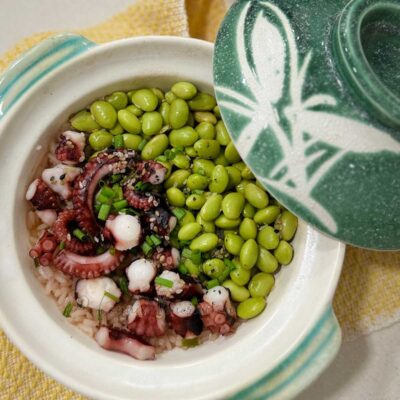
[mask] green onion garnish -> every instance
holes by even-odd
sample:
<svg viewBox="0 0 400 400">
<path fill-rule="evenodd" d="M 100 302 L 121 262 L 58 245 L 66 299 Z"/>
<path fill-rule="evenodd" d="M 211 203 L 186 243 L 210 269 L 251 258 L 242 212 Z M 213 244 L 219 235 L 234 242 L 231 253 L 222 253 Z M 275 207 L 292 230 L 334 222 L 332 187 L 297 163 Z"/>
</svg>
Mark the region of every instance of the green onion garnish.
<svg viewBox="0 0 400 400">
<path fill-rule="evenodd" d="M 198 337 L 193 337 L 195 338 L 186 339 L 182 339 L 182 346 L 188 348 L 195 347 L 199 345 L 199 342 Z"/>
<path fill-rule="evenodd" d="M 196 265 L 200 265 L 202 261 L 202 256 L 200 251 L 196 250 L 197 251 L 192 251 L 192 254 L 190 258 L 192 262 Z"/>
<path fill-rule="evenodd" d="M 225 267 L 225 268 L 222 272 L 218 278 L 219 283 L 223 283 L 227 278 L 229 275 L 231 271 L 230 271 L 229 267 Z"/>
<path fill-rule="evenodd" d="M 146 242 L 145 242 L 141 245 L 142 251 L 143 251 L 145 255 L 147 255 L 153 250 L 152 246 L 151 246 Z"/>
<path fill-rule="evenodd" d="M 101 246 L 99 246 L 98 248 L 97 246 L 96 253 L 98 255 L 103 254 L 105 252 L 105 248 Z"/>
<path fill-rule="evenodd" d="M 115 197 L 115 193 L 110 187 L 106 186 L 105 186 L 101 189 L 100 194 L 110 199 L 114 198 Z"/>
<path fill-rule="evenodd" d="M 180 208 L 174 208 L 172 211 L 173 215 L 179 220 L 180 220 L 185 216 L 186 212 L 184 209 Z"/>
<path fill-rule="evenodd" d="M 108 250 L 111 255 L 115 255 L 115 248 L 114 247 L 110 247 L 109 250 Z"/>
<path fill-rule="evenodd" d="M 135 189 L 139 191 L 144 192 L 148 191 L 151 187 L 151 185 L 147 183 L 144 183 L 140 181 L 135 184 Z"/>
<path fill-rule="evenodd" d="M 122 175 L 120 174 L 114 174 L 113 176 L 112 174 L 110 181 L 111 179 L 111 183 L 113 183 L 113 184 L 118 182 L 122 179 Z"/>
<path fill-rule="evenodd" d="M 118 211 L 120 212 L 118 213 L 122 214 L 126 214 L 136 216 L 140 215 L 137 211 L 131 208 L 124 208 Z"/>
<path fill-rule="evenodd" d="M 73 230 L 73 235 L 81 241 L 83 241 L 87 239 L 87 237 L 83 231 L 78 228 L 77 228 Z"/>
<path fill-rule="evenodd" d="M 111 206 L 107 204 L 102 204 L 98 213 L 98 219 L 103 221 L 107 220 L 107 218 L 110 212 L 111 208 Z"/>
<path fill-rule="evenodd" d="M 162 242 L 162 240 L 156 235 L 152 234 L 150 237 L 151 240 L 154 245 L 157 246 L 161 244 Z"/>
<path fill-rule="evenodd" d="M 146 236 L 145 239 L 146 243 L 151 247 L 155 246 L 154 245 L 152 240 L 150 236 Z"/>
<path fill-rule="evenodd" d="M 116 149 L 121 148 L 125 148 L 124 140 L 122 135 L 121 134 L 113 137 L 113 144 Z"/>
<path fill-rule="evenodd" d="M 147 142 L 147 140 L 143 139 L 140 143 L 138 147 L 138 150 L 141 151 L 142 151 Z"/>
<path fill-rule="evenodd" d="M 118 201 L 113 203 L 113 208 L 117 211 L 119 211 L 127 207 L 128 205 L 128 204 L 127 200 L 120 200 Z"/>
<path fill-rule="evenodd" d="M 111 293 L 107 291 L 104 291 L 104 296 L 108 297 L 109 298 L 115 302 L 118 302 L 119 300 L 119 298 Z"/>
<path fill-rule="evenodd" d="M 194 191 L 193 189 L 191 193 L 194 194 L 203 194 L 204 192 L 204 190 L 196 189 Z"/>
<path fill-rule="evenodd" d="M 102 310 L 100 309 L 98 310 L 97 311 L 97 318 L 100 323 L 102 319 Z"/>
<path fill-rule="evenodd" d="M 194 277 L 198 277 L 200 273 L 200 269 L 199 266 L 195 265 L 191 260 L 187 260 L 185 264 L 185 266 L 187 269 L 190 275 Z"/>
<path fill-rule="evenodd" d="M 191 302 L 193 305 L 198 305 L 199 302 L 198 301 L 197 297 L 192 297 Z"/>
<path fill-rule="evenodd" d="M 59 243 L 59 249 L 62 250 L 65 248 L 65 243 L 66 242 L 62 241 Z"/>
<path fill-rule="evenodd" d="M 212 289 L 214 287 L 219 286 L 219 281 L 217 279 L 213 279 L 213 280 L 208 281 L 206 285 L 207 289 Z"/>
<path fill-rule="evenodd" d="M 94 205 L 94 209 L 96 213 L 97 215 L 100 210 L 101 204 L 96 204 Z"/>
<path fill-rule="evenodd" d="M 73 307 L 73 305 L 70 301 L 66 306 L 63 311 L 63 316 L 68 318 L 68 316 L 69 318 Z"/>
<path fill-rule="evenodd" d="M 191 259 L 192 255 L 192 251 L 190 249 L 186 248 L 184 248 L 182 252 L 182 257 Z"/>
<path fill-rule="evenodd" d="M 126 295 L 130 294 L 129 293 L 128 285 L 128 281 L 127 278 L 123 277 L 120 277 L 119 280 L 119 286 L 122 292 Z"/>
<path fill-rule="evenodd" d="M 183 241 L 179 241 L 179 248 L 182 248 L 187 246 L 190 245 L 191 241 L 189 240 L 185 240 L 187 241 L 181 240 Z"/>
<path fill-rule="evenodd" d="M 121 186 L 117 183 L 113 185 L 112 190 L 114 191 L 115 195 L 114 201 L 115 200 L 122 200 L 124 198 L 123 195 L 123 191 Z"/>
<path fill-rule="evenodd" d="M 237 266 L 232 260 L 228 259 L 224 259 L 224 262 L 227 267 L 228 267 L 230 272 L 236 269 L 237 267 Z"/>
<path fill-rule="evenodd" d="M 159 276 L 155 278 L 155 283 L 161 286 L 166 286 L 164 287 L 172 288 L 173 286 L 173 281 L 163 278 Z"/>
<path fill-rule="evenodd" d="M 179 264 L 178 268 L 178 272 L 184 275 L 188 273 L 188 270 L 184 264 Z"/>
<path fill-rule="evenodd" d="M 96 196 L 96 202 L 97 202 L 101 204 L 110 204 L 112 200 L 108 197 L 99 192 Z"/>
<path fill-rule="evenodd" d="M 155 161 L 165 162 L 167 161 L 167 157 L 165 155 L 161 155 L 157 157 L 156 156 Z"/>
</svg>

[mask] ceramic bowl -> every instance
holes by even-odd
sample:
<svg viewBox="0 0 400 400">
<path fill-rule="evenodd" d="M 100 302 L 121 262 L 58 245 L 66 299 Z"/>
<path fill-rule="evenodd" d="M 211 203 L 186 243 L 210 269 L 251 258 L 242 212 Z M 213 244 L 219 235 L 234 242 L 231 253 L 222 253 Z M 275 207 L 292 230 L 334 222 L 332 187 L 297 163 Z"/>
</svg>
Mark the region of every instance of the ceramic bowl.
<svg viewBox="0 0 400 400">
<path fill-rule="evenodd" d="M 165 88 L 176 80 L 191 80 L 205 91 L 212 91 L 213 78 L 212 67 L 213 45 L 188 38 L 148 37 L 123 40 L 97 46 L 80 36 L 62 35 L 44 42 L 26 54 L 7 71 L 0 83 L 1 122 L 0 153 L 1 212 L 0 239 L 1 269 L 0 314 L 2 326 L 8 336 L 39 368 L 69 387 L 92 398 L 101 399 L 206 399 L 227 398 L 244 399 L 267 398 L 291 398 L 316 377 L 335 355 L 340 345 L 340 330 L 331 308 L 331 302 L 341 269 L 344 247 L 301 222 L 294 242 L 295 254 L 293 262 L 279 273 L 266 310 L 257 318 L 241 325 L 234 335 L 188 350 L 176 349 L 160 356 L 155 362 L 141 362 L 124 355 L 103 350 L 91 339 L 67 322 L 35 277 L 32 260 L 28 256 L 29 245 L 25 217 L 29 205 L 25 200 L 25 192 L 47 151 L 49 141 L 68 116 L 93 100 L 111 91 L 149 85 Z"/>
</svg>

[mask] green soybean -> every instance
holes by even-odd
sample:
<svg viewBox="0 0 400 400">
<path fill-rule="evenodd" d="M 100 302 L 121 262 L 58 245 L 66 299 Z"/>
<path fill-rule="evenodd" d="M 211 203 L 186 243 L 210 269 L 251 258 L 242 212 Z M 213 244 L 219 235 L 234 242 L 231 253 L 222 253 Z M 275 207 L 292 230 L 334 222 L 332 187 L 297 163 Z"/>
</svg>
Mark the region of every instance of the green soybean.
<svg viewBox="0 0 400 400">
<path fill-rule="evenodd" d="M 149 160 L 154 159 L 162 154 L 167 148 L 169 144 L 168 138 L 165 134 L 162 134 L 155 136 L 148 142 L 146 144 L 142 150 L 141 157 L 145 160 Z"/>
<path fill-rule="evenodd" d="M 200 139 L 215 139 L 215 128 L 211 123 L 207 122 L 202 122 L 196 126 L 195 130 L 198 132 Z"/>
<path fill-rule="evenodd" d="M 227 159 L 226 159 L 224 154 L 222 152 L 214 161 L 216 165 L 221 165 L 225 167 L 229 165 L 229 163 Z"/>
<path fill-rule="evenodd" d="M 216 103 L 215 98 L 212 96 L 206 93 L 200 92 L 195 95 L 188 103 L 191 110 L 196 111 L 210 111 L 215 107 Z"/>
<path fill-rule="evenodd" d="M 242 302 L 246 300 L 250 297 L 250 293 L 249 290 L 242 286 L 237 285 L 236 283 L 231 280 L 225 280 L 227 281 L 223 282 L 222 286 L 228 289 L 233 300 L 237 302 Z"/>
<path fill-rule="evenodd" d="M 237 228 L 240 224 L 241 221 L 240 218 L 236 219 L 229 219 L 224 215 L 220 215 L 215 221 L 215 225 L 220 228 L 223 229 L 230 229 Z"/>
<path fill-rule="evenodd" d="M 196 217 L 196 222 L 197 222 L 201 225 L 204 232 L 209 233 L 214 233 L 216 228 L 214 222 L 204 220 L 201 216 L 199 212 Z"/>
<path fill-rule="evenodd" d="M 221 145 L 226 146 L 231 142 L 231 139 L 225 125 L 223 121 L 219 121 L 216 125 L 216 137 L 218 141 Z"/>
<path fill-rule="evenodd" d="M 156 95 L 160 102 L 164 100 L 164 94 L 162 90 L 158 88 L 151 88 L 150 90 Z"/>
<path fill-rule="evenodd" d="M 246 164 L 242 161 L 235 163 L 232 165 L 239 170 L 241 173 L 245 167 L 246 169 Z"/>
<path fill-rule="evenodd" d="M 246 203 L 243 210 L 243 216 L 246 218 L 250 218 L 250 219 L 254 217 L 256 213 L 255 210 L 255 209 L 251 204 L 247 203 Z M 255 222 L 257 222 L 256 220 Z"/>
<path fill-rule="evenodd" d="M 239 265 L 234 270 L 230 272 L 230 276 L 231 280 L 237 284 L 237 285 L 242 286 L 246 285 L 249 281 L 251 276 L 251 271 L 245 269 Z"/>
<path fill-rule="evenodd" d="M 278 262 L 283 265 L 286 265 L 290 263 L 293 257 L 293 247 L 287 242 L 283 240 L 281 241 L 280 241 L 278 246 L 274 251 L 274 255 Z"/>
<path fill-rule="evenodd" d="M 124 144 L 125 148 L 129 149 L 138 150 L 140 145 L 143 140 L 142 136 L 130 134 L 123 134 L 122 137 L 123 135 Z"/>
<path fill-rule="evenodd" d="M 279 243 L 279 235 L 275 232 L 273 228 L 269 226 L 264 226 L 259 232 L 257 238 L 257 242 L 267 250 L 271 250 L 277 248 L 277 247 Z"/>
<path fill-rule="evenodd" d="M 242 247 L 244 243 L 243 239 L 240 236 L 233 233 L 227 233 L 229 234 L 225 235 L 224 241 L 224 245 L 226 249 L 230 254 L 235 255 L 239 255 Z"/>
<path fill-rule="evenodd" d="M 223 199 L 221 195 L 219 194 L 215 194 L 210 196 L 202 207 L 199 214 L 206 221 L 212 221 L 216 219 L 219 215 L 221 211 L 221 204 Z"/>
<path fill-rule="evenodd" d="M 169 123 L 169 120 L 170 104 L 166 102 L 162 102 L 159 108 L 159 112 L 161 115 L 163 120 L 163 124 L 166 125 L 170 124 Z"/>
<path fill-rule="evenodd" d="M 253 298 L 260 297 L 264 297 L 268 295 L 272 289 L 274 285 L 275 281 L 273 275 L 261 272 L 254 275 L 249 283 L 248 287 L 250 294 Z"/>
<path fill-rule="evenodd" d="M 138 134 L 140 133 L 142 129 L 141 124 L 137 116 L 133 114 L 125 109 L 123 110 L 119 110 L 118 113 L 118 120 L 122 127 L 128 132 L 134 134 Z"/>
<path fill-rule="evenodd" d="M 168 104 L 170 104 L 178 97 L 171 91 L 169 91 L 165 93 L 165 100 L 166 100 Z"/>
<path fill-rule="evenodd" d="M 264 272 L 269 273 L 273 273 L 277 270 L 278 266 L 278 262 L 277 260 L 272 253 L 271 253 L 266 249 L 260 245 L 259 250 L 259 256 L 256 264 L 258 268 L 259 269 Z"/>
<path fill-rule="evenodd" d="M 115 108 L 108 102 L 101 100 L 93 102 L 90 108 L 92 114 L 97 123 L 102 127 L 106 129 L 112 129 L 117 121 L 117 114 Z"/>
<path fill-rule="evenodd" d="M 189 100 L 193 98 L 196 94 L 197 90 L 196 86 L 189 82 L 185 82 L 181 81 L 183 82 L 178 82 L 173 85 L 171 89 L 172 93 L 173 93 L 178 97 L 185 100 Z"/>
<path fill-rule="evenodd" d="M 186 200 L 186 206 L 191 209 L 196 210 L 200 210 L 206 201 L 206 198 L 204 194 L 192 194 L 188 196 Z"/>
<path fill-rule="evenodd" d="M 237 308 L 237 315 L 242 319 L 249 319 L 253 318 L 257 316 L 265 309 L 266 303 L 265 298 L 261 297 L 257 297 L 253 298 L 249 298 L 246 300 L 240 303 Z"/>
<path fill-rule="evenodd" d="M 215 167 L 215 165 L 212 161 L 204 159 L 198 158 L 196 158 L 193 162 L 193 172 L 197 173 L 198 174 L 204 175 L 210 178 Z"/>
<path fill-rule="evenodd" d="M 125 110 L 135 115 L 135 116 L 140 117 L 142 114 L 143 116 L 143 111 L 139 108 L 132 104 L 125 108 Z"/>
<path fill-rule="evenodd" d="M 191 174 L 187 180 L 187 182 L 186 186 L 191 190 L 203 190 L 207 187 L 209 183 L 209 179 L 206 177 L 202 175 L 198 174 Z"/>
<path fill-rule="evenodd" d="M 183 154 L 178 154 L 173 158 L 172 162 L 175 166 L 181 169 L 189 169 L 190 165 L 190 159 L 187 155 Z"/>
<path fill-rule="evenodd" d="M 257 211 L 254 216 L 254 221 L 258 224 L 270 224 L 274 222 L 279 215 L 281 211 L 279 207 L 275 205 L 272 205 Z"/>
<path fill-rule="evenodd" d="M 89 137 L 89 143 L 92 148 L 96 151 L 100 151 L 112 145 L 113 136 L 108 132 L 104 130 L 98 130 L 93 132 L 92 132 Z"/>
<path fill-rule="evenodd" d="M 171 206 L 182 207 L 184 206 L 186 202 L 186 198 L 184 193 L 179 189 L 175 187 L 174 187 L 167 189 L 166 194 L 168 202 Z"/>
<path fill-rule="evenodd" d="M 73 128 L 79 131 L 88 132 L 95 130 L 100 128 L 100 126 L 95 120 L 92 114 L 86 110 L 82 110 L 73 116 L 70 120 L 70 122 Z"/>
<path fill-rule="evenodd" d="M 251 172 L 250 168 L 246 166 L 243 170 L 242 168 L 241 174 L 243 178 L 244 179 L 251 180 L 255 179 L 255 177 L 253 173 Z M 260 187 L 257 185 L 263 192 L 265 190 L 261 187 Z"/>
<path fill-rule="evenodd" d="M 197 133 L 192 127 L 186 126 L 185 127 L 178 129 L 176 129 L 172 130 L 169 136 L 170 142 L 173 147 L 186 147 L 191 146 L 196 142 L 198 138 L 198 134 Z"/>
<path fill-rule="evenodd" d="M 261 189 L 253 183 L 250 183 L 246 185 L 244 192 L 245 197 L 248 202 L 252 205 L 258 209 L 262 209 L 266 207 L 268 204 L 269 200 L 267 195 L 265 191 Z"/>
<path fill-rule="evenodd" d="M 221 119 L 221 115 L 219 106 L 217 105 L 216 105 L 213 110 L 214 113 L 218 119 Z"/>
<path fill-rule="evenodd" d="M 196 220 L 192 212 L 188 210 L 185 210 L 185 215 L 181 218 L 179 222 L 180 226 L 182 226 L 192 222 L 195 222 Z"/>
<path fill-rule="evenodd" d="M 178 232 L 178 239 L 184 241 L 192 240 L 193 239 L 201 232 L 202 228 L 202 227 L 199 223 L 195 222 L 191 222 L 182 226 Z"/>
<path fill-rule="evenodd" d="M 117 91 L 105 97 L 105 100 L 111 104 L 116 110 L 119 110 L 125 108 L 128 104 L 128 99 L 127 94 L 121 91 Z"/>
<path fill-rule="evenodd" d="M 211 192 L 218 193 L 223 193 L 226 189 L 228 185 L 229 181 L 229 176 L 225 168 L 226 167 L 220 166 L 222 165 L 217 165 L 213 170 L 211 177 L 211 180 L 209 185 L 209 189 Z"/>
<path fill-rule="evenodd" d="M 237 192 L 244 194 L 245 193 L 245 189 L 247 185 L 251 183 L 251 181 L 246 180 L 242 180 L 237 186 L 236 184 L 236 188 Z"/>
<path fill-rule="evenodd" d="M 241 176 L 240 171 L 236 168 L 232 166 L 227 166 L 226 169 L 227 172 L 229 177 L 228 188 L 228 189 L 232 189 L 233 188 L 239 184 L 241 180 Z"/>
<path fill-rule="evenodd" d="M 197 153 L 194 147 L 193 146 L 189 146 L 185 148 L 185 152 L 189 157 L 194 158 L 197 156 Z"/>
<path fill-rule="evenodd" d="M 240 252 L 240 263 L 244 269 L 245 269 L 249 270 L 255 266 L 258 257 L 259 249 L 257 244 L 255 240 L 253 239 L 248 239 L 243 245 Z"/>
<path fill-rule="evenodd" d="M 224 197 L 224 198 L 222 202 L 222 210 L 225 216 L 230 219 L 235 219 L 239 218 L 242 212 L 245 202 L 244 197 L 242 194 L 233 192 L 228 194 Z"/>
<path fill-rule="evenodd" d="M 207 260 L 203 263 L 202 269 L 204 273 L 208 276 L 213 279 L 219 279 L 219 278 L 224 272 L 226 268 L 226 267 L 223 261 L 219 259 L 215 258 Z"/>
<path fill-rule="evenodd" d="M 172 170 L 172 165 L 169 161 L 165 161 L 157 160 L 157 162 L 164 166 L 166 168 L 165 179 L 168 179 L 170 177 Z"/>
<path fill-rule="evenodd" d="M 167 189 L 171 187 L 177 187 L 179 188 L 183 186 L 190 175 L 192 173 L 188 170 L 176 170 L 178 171 L 174 171 L 166 181 L 164 187 Z"/>
<path fill-rule="evenodd" d="M 233 142 L 231 142 L 226 146 L 224 154 L 226 156 L 225 157 L 229 163 L 235 163 L 240 161 L 242 159 L 241 158 Z"/>
<path fill-rule="evenodd" d="M 205 139 L 201 139 L 194 143 L 194 148 L 196 152 L 196 153 L 200 158 L 209 159 L 213 159 L 217 158 L 220 152 L 220 145 L 218 141 L 217 140 Z"/>
<path fill-rule="evenodd" d="M 240 225 L 239 229 L 239 233 L 241 237 L 245 240 L 252 239 L 256 239 L 257 235 L 257 226 L 253 219 L 248 218 L 244 218 Z"/>
<path fill-rule="evenodd" d="M 182 99 L 178 98 L 178 99 L 173 100 L 170 106 L 169 117 L 169 122 L 170 126 L 174 129 L 178 129 L 183 127 L 187 123 L 189 114 L 189 108 L 186 102 Z"/>
<path fill-rule="evenodd" d="M 210 123 L 214 125 L 217 123 L 217 119 L 214 114 L 210 112 L 198 111 L 194 113 L 194 117 L 195 121 L 199 123 L 203 123 L 205 122 Z"/>
<path fill-rule="evenodd" d="M 157 96 L 149 89 L 140 89 L 136 91 L 135 91 L 132 96 L 132 100 L 133 104 L 142 110 L 148 112 L 153 111 L 157 108 L 159 100 Z"/>
<path fill-rule="evenodd" d="M 189 126 L 194 127 L 195 123 L 193 115 L 193 113 L 189 112 L 189 114 L 187 124 Z"/>
<path fill-rule="evenodd" d="M 286 241 L 290 241 L 294 236 L 297 229 L 298 224 L 298 220 L 297 217 L 290 212 L 288 211 L 284 211 L 278 219 L 275 224 L 275 228 L 279 230 L 281 238 Z"/>
<path fill-rule="evenodd" d="M 115 128 L 110 129 L 109 132 L 114 135 L 116 136 L 117 135 L 123 134 L 125 131 L 123 127 L 121 126 L 119 122 L 118 121 L 114 127 Z"/>
<path fill-rule="evenodd" d="M 193 240 L 190 245 L 190 249 L 193 251 L 198 250 L 203 253 L 208 252 L 212 250 L 217 246 L 218 242 L 218 237 L 216 234 L 212 233 L 204 233 Z"/>
<path fill-rule="evenodd" d="M 143 114 L 142 119 L 142 130 L 144 134 L 144 135 L 149 136 L 155 135 L 155 134 L 159 133 L 161 129 L 163 124 L 163 120 L 161 115 L 160 113 L 156 111 L 151 111 L 153 112 L 147 112 Z"/>
</svg>

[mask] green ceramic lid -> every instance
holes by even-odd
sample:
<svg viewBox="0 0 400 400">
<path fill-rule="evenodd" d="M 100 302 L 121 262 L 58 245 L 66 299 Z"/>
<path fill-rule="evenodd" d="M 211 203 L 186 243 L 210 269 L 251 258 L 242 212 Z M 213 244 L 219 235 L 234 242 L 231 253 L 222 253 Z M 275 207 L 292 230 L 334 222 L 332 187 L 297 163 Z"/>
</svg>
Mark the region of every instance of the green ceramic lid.
<svg viewBox="0 0 400 400">
<path fill-rule="evenodd" d="M 285 206 L 306 221 L 332 237 L 357 246 L 374 249 L 400 249 L 400 0 L 325 0 L 284 0 L 258 1 L 242 0 L 236 2 L 229 11 L 219 32 L 215 47 L 214 74 L 216 94 L 223 119 L 241 155 L 263 185 Z"/>
</svg>

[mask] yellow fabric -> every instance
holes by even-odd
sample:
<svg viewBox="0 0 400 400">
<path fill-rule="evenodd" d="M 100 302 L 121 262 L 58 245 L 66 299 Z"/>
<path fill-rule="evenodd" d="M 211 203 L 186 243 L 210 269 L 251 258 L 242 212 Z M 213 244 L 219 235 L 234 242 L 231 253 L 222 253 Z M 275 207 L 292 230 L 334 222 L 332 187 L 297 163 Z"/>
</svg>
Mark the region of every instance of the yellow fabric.
<svg viewBox="0 0 400 400">
<path fill-rule="evenodd" d="M 366 333 L 392 323 L 400 319 L 400 253 L 378 253 L 348 247 L 343 273 L 334 301 L 335 311 L 343 330 L 345 339 L 351 339 L 362 333 Z M 95 27 L 76 31 L 92 40 L 99 43 L 137 35 L 173 35 L 190 36 L 212 41 L 214 40 L 220 23 L 226 10 L 224 0 L 186 0 L 186 4 L 181 0 L 138 0 L 133 6 Z M 0 331 L 0 400 L 63 400 L 81 400 L 85 398 L 59 384 L 41 372 L 22 355 L 9 341 Z M 55 33 L 47 32 L 34 35 L 23 40 L 0 58 L 0 70 L 5 69 L 7 65 L 24 51 Z"/>
</svg>

